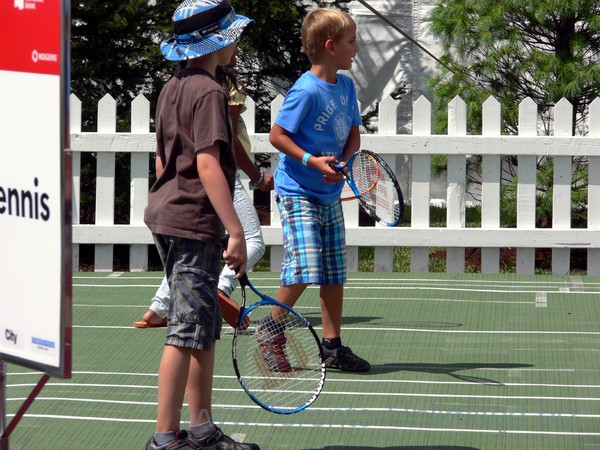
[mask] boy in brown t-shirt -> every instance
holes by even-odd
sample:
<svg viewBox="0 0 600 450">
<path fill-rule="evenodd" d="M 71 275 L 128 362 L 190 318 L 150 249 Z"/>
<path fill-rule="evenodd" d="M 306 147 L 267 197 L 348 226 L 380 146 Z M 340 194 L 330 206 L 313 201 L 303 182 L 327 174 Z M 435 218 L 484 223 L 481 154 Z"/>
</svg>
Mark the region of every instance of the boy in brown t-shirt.
<svg viewBox="0 0 600 450">
<path fill-rule="evenodd" d="M 170 285 L 171 299 L 168 316 L 167 336 L 159 370 L 158 387 L 158 413 L 156 431 L 145 447 L 150 450 L 167 449 L 224 448 L 245 450 L 258 449 L 258 445 L 238 443 L 222 433 L 212 420 L 211 399 L 215 344 L 220 337 L 221 326 L 217 290 L 221 253 L 228 266 L 241 274 L 245 272 L 247 259 L 244 233 L 232 202 L 236 165 L 233 149 L 233 136 L 228 116 L 228 95 L 214 78 L 216 66 L 227 64 L 236 48 L 236 42 L 250 19 L 236 14 L 226 0 L 185 0 L 175 11 L 173 18 L 174 36 L 162 43 L 161 50 L 168 60 L 178 61 L 187 60 L 188 65 L 166 84 L 159 97 L 156 114 L 156 183 L 152 186 L 144 219 L 152 233 Z M 186 391 L 191 418 L 189 432 L 179 430 L 181 409 Z M 226 229 L 230 237 L 223 253 L 220 240 Z"/>
</svg>

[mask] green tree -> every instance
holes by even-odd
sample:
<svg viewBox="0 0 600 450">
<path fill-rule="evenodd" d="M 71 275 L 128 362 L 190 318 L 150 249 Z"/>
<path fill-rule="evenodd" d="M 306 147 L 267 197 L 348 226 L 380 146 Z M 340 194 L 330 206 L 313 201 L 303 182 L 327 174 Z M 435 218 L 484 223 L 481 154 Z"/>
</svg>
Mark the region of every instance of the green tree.
<svg viewBox="0 0 600 450">
<path fill-rule="evenodd" d="M 169 18 L 178 2 L 149 2 L 145 0 L 82 0 L 71 3 L 71 91 L 83 101 L 83 128 L 87 131 L 94 131 L 96 119 L 97 101 L 108 93 L 117 100 L 119 121 L 118 129 L 124 131 L 128 129 L 129 117 L 128 111 L 131 100 L 141 93 L 155 103 L 160 88 L 166 80 L 171 69 L 170 65 L 161 55 L 158 43 L 160 38 L 166 35 L 170 27 Z"/>
<path fill-rule="evenodd" d="M 585 122 L 589 105 L 600 93 L 600 2 L 594 0 L 439 0 L 431 11 L 429 22 L 431 32 L 442 44 L 443 54 L 440 59 L 439 73 L 429 81 L 434 98 L 435 132 L 445 132 L 447 125 L 447 105 L 457 95 L 467 103 L 469 132 L 476 134 L 481 132 L 482 105 L 489 96 L 494 96 L 502 105 L 502 128 L 504 133 L 516 134 L 518 129 L 518 106 L 528 96 L 536 102 L 543 134 L 551 134 L 553 106 L 563 97 L 573 105 L 574 134 L 587 133 Z M 537 226 L 550 226 L 552 218 L 552 158 L 540 158 L 538 162 L 537 191 Z M 585 222 L 585 212 L 587 167 L 585 158 L 575 158 L 573 165 L 573 221 L 578 225 Z M 516 173 L 517 158 L 506 157 L 505 185 L 503 189 L 503 211 L 508 227 L 516 222 Z M 469 168 L 478 172 L 480 160 L 471 163 Z"/>
<path fill-rule="evenodd" d="M 439 75 L 432 78 L 430 84 L 435 100 L 437 132 L 445 129 L 445 113 L 448 102 L 457 95 L 467 102 L 469 114 L 469 130 L 479 133 L 481 125 L 481 105 L 492 94 L 503 106 L 503 128 L 506 133 L 517 133 L 518 103 L 528 96 L 538 104 L 542 126 L 547 134 L 551 131 L 551 107 L 564 96 L 574 107 L 574 122 L 578 132 L 585 133 L 583 122 L 587 113 L 587 107 L 600 93 L 600 69 L 598 65 L 600 49 L 600 1 L 590 0 L 438 0 L 429 18 L 431 32 L 441 42 L 443 49 Z"/>
<path fill-rule="evenodd" d="M 152 113 L 161 88 L 178 66 L 164 59 L 160 51 L 160 42 L 172 34 L 170 17 L 180 1 L 116 0 L 82 0 L 72 3 L 71 50 L 71 91 L 83 101 L 84 130 L 93 131 L 95 126 L 97 101 L 107 93 L 117 100 L 120 131 L 127 131 L 129 127 L 129 104 L 139 93 L 143 94 L 150 100 Z M 270 101 L 279 93 L 285 92 L 304 70 L 308 69 L 308 60 L 300 51 L 300 29 L 303 18 L 308 10 L 316 6 L 346 9 L 342 0 L 285 1 L 277 0 L 230 0 L 236 11 L 255 20 L 246 30 L 240 43 L 241 53 L 238 59 L 238 69 L 259 109 L 259 129 L 265 132 L 270 120 L 268 109 Z"/>
</svg>

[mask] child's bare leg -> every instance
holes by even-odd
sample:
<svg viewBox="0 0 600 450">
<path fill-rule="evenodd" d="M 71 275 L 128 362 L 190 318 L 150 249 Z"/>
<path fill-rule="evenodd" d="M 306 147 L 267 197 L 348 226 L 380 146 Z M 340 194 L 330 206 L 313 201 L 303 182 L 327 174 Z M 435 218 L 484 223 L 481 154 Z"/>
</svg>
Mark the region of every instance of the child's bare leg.
<svg viewBox="0 0 600 450">
<path fill-rule="evenodd" d="M 326 359 L 325 363 L 327 368 L 353 372 L 364 372 L 369 371 L 371 366 L 367 361 L 353 353 L 349 347 L 342 345 L 341 336 L 341 330 L 343 298 L 343 285 L 323 285 L 320 290 L 320 298 L 322 311 L 323 327 L 323 340 L 322 342 Z"/>
<path fill-rule="evenodd" d="M 341 333 L 341 327 L 343 304 L 343 285 L 323 285 L 320 289 L 320 301 L 322 314 L 323 330 L 323 337 L 328 339 L 340 337 Z"/>
<path fill-rule="evenodd" d="M 295 304 L 306 288 L 309 284 L 295 284 L 297 285 L 282 286 L 279 288 L 276 299 L 277 301 L 293 308 Z M 272 313 L 272 317 L 275 319 L 283 315 L 284 317 L 287 315 L 287 311 L 279 307 L 275 307 Z"/>
<path fill-rule="evenodd" d="M 160 326 L 158 325 L 165 326 L 166 326 L 167 322 L 167 317 L 163 318 L 157 313 L 151 309 L 149 309 L 143 316 L 142 320 L 151 325 Z"/>
<path fill-rule="evenodd" d="M 193 350 L 191 360 L 189 371 L 187 387 L 187 394 L 190 413 L 190 426 L 198 425 L 212 420 L 212 389 L 214 366 L 215 343 L 213 343 L 210 350 Z"/>
<path fill-rule="evenodd" d="M 187 348 L 177 347 L 170 345 L 165 345 L 159 369 L 158 388 L 158 414 L 156 432 L 177 431 L 180 425 L 181 406 L 183 402 L 190 361 L 191 349 Z"/>
</svg>

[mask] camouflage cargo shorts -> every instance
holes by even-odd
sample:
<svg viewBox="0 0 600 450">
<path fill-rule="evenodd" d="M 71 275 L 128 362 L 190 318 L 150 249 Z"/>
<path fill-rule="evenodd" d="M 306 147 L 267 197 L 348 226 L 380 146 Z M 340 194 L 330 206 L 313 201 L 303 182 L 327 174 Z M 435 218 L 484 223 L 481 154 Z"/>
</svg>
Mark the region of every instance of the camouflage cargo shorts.
<svg viewBox="0 0 600 450">
<path fill-rule="evenodd" d="M 209 350 L 215 341 L 219 339 L 222 326 L 222 317 L 218 299 L 217 286 L 221 262 L 222 246 L 195 240 L 163 235 L 154 235 L 157 248 L 165 267 L 170 289 L 170 299 L 166 345 L 204 350 Z"/>
</svg>

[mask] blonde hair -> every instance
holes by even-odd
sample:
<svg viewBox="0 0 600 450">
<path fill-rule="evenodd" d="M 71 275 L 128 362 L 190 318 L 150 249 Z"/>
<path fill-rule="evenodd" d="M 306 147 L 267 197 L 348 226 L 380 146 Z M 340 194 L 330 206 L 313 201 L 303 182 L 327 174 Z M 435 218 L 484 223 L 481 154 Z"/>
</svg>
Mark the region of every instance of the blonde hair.
<svg viewBox="0 0 600 450">
<path fill-rule="evenodd" d="M 325 42 L 330 39 L 337 43 L 348 30 L 356 28 L 354 20 L 347 14 L 339 10 L 330 8 L 317 8 L 310 11 L 306 16 L 303 22 L 301 32 L 302 47 L 301 51 L 306 54 L 312 64 L 318 63 L 323 56 L 325 48 Z"/>
</svg>

